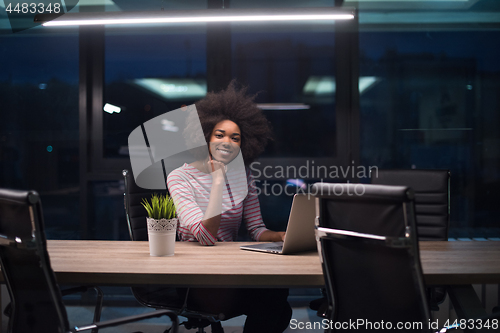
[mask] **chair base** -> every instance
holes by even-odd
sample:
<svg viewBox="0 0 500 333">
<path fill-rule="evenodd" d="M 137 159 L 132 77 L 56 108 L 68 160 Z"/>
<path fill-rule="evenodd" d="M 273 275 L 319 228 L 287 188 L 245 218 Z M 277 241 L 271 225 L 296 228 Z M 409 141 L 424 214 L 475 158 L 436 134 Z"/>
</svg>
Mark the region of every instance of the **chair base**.
<svg viewBox="0 0 500 333">
<path fill-rule="evenodd" d="M 205 333 L 204 329 L 209 326 L 211 326 L 211 332 L 214 333 L 224 333 L 224 331 L 220 322 L 210 322 L 210 321 L 206 319 L 188 318 L 187 322 L 183 322 L 179 325 L 184 325 L 186 329 L 191 330 L 189 329 L 198 328 L 198 333 Z M 168 330 L 163 333 L 167 333 L 170 331 Z"/>
</svg>

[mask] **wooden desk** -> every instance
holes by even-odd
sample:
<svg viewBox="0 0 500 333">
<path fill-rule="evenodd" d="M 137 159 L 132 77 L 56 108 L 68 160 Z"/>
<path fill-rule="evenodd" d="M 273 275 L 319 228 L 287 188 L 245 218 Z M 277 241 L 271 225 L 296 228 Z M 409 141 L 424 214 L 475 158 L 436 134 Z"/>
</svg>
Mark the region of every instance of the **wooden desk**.
<svg viewBox="0 0 500 333">
<path fill-rule="evenodd" d="M 313 252 L 295 255 L 278 255 L 239 250 L 239 246 L 244 243 L 219 243 L 214 246 L 202 246 L 197 243 L 178 242 L 173 257 L 149 257 L 148 242 L 114 241 L 89 241 L 49 240 L 48 247 L 51 263 L 60 284 L 123 285 L 150 284 L 168 284 L 182 286 L 271 287 L 321 287 L 324 283 L 321 267 L 317 253 Z M 482 283 L 487 284 L 500 283 L 500 242 L 490 241 L 486 242 L 420 242 L 421 259 L 426 284 L 437 284 L 458 285 Z"/>
<path fill-rule="evenodd" d="M 496 284 L 500 283 L 500 242 L 496 241 L 456 241 L 452 242 L 440 241 L 425 241 L 419 243 L 421 260 L 424 275 L 424 279 L 427 284 L 441 284 L 452 285 L 475 284 Z"/>
<path fill-rule="evenodd" d="M 234 287 L 309 287 L 322 286 L 324 282 L 318 255 L 315 251 L 299 255 L 285 256 L 240 250 L 238 246 L 248 243 L 225 242 L 218 243 L 214 246 L 203 246 L 198 243 L 186 242 L 177 242 L 174 257 L 150 257 L 148 242 L 116 241 L 54 241 L 48 241 L 48 249 L 53 269 L 60 284 L 130 285 L 139 284 L 165 284 L 181 286 Z"/>
<path fill-rule="evenodd" d="M 215 246 L 208 247 L 202 246 L 197 243 L 177 242 L 175 255 L 171 257 L 150 257 L 148 242 L 49 240 L 48 247 L 52 267 L 60 284 L 85 285 L 112 285 L 165 284 L 181 286 L 270 287 L 321 287 L 325 284 L 317 252 L 285 256 L 240 250 L 239 246 L 244 243 L 219 243 Z M 426 284 L 439 284 L 456 285 L 449 290 L 456 311 L 461 318 L 475 318 L 486 313 L 470 285 L 478 283 L 500 283 L 500 242 L 420 242 L 421 260 Z M 0 283 L 4 283 L 3 275 L 0 274 Z"/>
</svg>

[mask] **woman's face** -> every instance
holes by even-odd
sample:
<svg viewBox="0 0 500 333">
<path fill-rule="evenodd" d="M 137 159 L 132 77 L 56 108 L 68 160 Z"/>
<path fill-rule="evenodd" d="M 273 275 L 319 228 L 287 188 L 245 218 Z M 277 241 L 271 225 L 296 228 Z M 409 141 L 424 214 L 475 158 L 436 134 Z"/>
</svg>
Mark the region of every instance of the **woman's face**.
<svg viewBox="0 0 500 333">
<path fill-rule="evenodd" d="M 210 137 L 209 147 L 212 158 L 222 163 L 227 164 L 233 160 L 238 155 L 241 144 L 241 132 L 239 126 L 235 123 L 229 120 L 223 120 L 215 125 Z"/>
</svg>

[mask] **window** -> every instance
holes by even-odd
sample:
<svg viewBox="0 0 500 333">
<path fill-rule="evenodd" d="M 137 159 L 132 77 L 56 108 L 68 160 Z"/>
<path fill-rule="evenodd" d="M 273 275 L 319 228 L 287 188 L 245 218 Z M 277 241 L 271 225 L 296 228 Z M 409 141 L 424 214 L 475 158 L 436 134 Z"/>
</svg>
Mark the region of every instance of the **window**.
<svg viewBox="0 0 500 333">
<path fill-rule="evenodd" d="M 500 45 L 491 42 L 500 39 L 500 30 L 476 29 L 465 26 L 460 29 L 424 28 L 407 31 L 365 31 L 360 34 L 360 77 L 374 77 L 374 84 L 361 94 L 361 163 L 375 164 L 380 168 L 450 169 L 451 173 L 451 212 L 450 237 L 498 237 L 500 230 L 496 222 L 499 211 L 496 201 L 500 181 L 498 148 L 500 137 L 497 127 L 500 113 L 500 103 L 497 97 L 500 90 Z"/>
<path fill-rule="evenodd" d="M 48 238 L 70 239 L 79 237 L 79 139 L 78 116 L 78 36 L 76 32 L 42 33 L 40 28 L 34 28 L 27 32 L 11 35 L 0 35 L 0 61 L 3 65 L 0 74 L 0 93 L 2 119 L 0 127 L 0 182 L 2 187 L 21 189 L 34 189 L 39 192 L 43 200 L 46 232 Z"/>
<path fill-rule="evenodd" d="M 232 44 L 232 66 L 233 77 L 249 87 L 250 92 L 257 94 L 256 102 L 260 103 L 273 127 L 275 138 L 262 157 L 266 158 L 311 158 L 333 158 L 337 155 L 335 131 L 336 126 L 335 109 L 334 24 L 318 26 L 303 24 L 244 26 L 233 25 L 231 38 Z"/>
<path fill-rule="evenodd" d="M 165 27 L 158 28 L 143 28 L 133 31 L 129 29 L 107 29 L 105 40 L 105 82 L 103 106 L 107 104 L 119 108 L 114 111 L 100 110 L 103 122 L 103 158 L 119 158 L 128 160 L 128 135 L 137 127 L 146 121 L 164 113 L 195 102 L 205 96 L 207 87 L 206 78 L 206 35 L 204 27 L 192 27 L 187 29 L 171 28 L 172 32 L 165 32 Z"/>
</svg>

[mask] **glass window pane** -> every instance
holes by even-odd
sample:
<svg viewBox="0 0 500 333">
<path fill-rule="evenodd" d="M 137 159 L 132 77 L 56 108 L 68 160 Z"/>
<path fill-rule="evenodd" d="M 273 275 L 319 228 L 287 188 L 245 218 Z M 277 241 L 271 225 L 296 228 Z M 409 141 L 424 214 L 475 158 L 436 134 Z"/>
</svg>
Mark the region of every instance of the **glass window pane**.
<svg viewBox="0 0 500 333">
<path fill-rule="evenodd" d="M 293 194 L 302 189 L 293 186 L 287 182 L 288 178 L 302 178 L 285 168 L 293 164 L 295 170 L 308 168 L 313 164 L 315 159 L 337 158 L 335 95 L 335 28 L 333 23 L 317 24 L 302 22 L 303 23 L 247 24 L 232 24 L 231 36 L 232 52 L 232 75 L 241 83 L 248 86 L 250 93 L 257 94 L 255 101 L 262 107 L 273 128 L 274 139 L 267 147 L 260 160 L 256 166 L 262 170 L 266 165 L 265 158 L 274 159 L 275 163 L 268 173 L 271 177 L 255 171 L 254 176 L 262 175 L 255 180 L 259 190 L 259 198 L 262 214 L 267 227 L 273 230 L 286 230 L 287 222 Z M 306 184 L 318 181 L 309 173 L 303 185 L 307 192 Z M 292 158 L 299 162 L 291 163 Z M 285 208 L 276 210 L 276 206 Z"/>
<path fill-rule="evenodd" d="M 56 34 L 42 33 L 38 27 L 22 33 L 5 35 L 0 35 L 0 63 L 2 67 L 0 74 L 0 92 L 1 110 L 0 133 L 0 183 L 3 188 L 33 189 L 39 192 L 43 201 L 46 232 L 48 238 L 70 239 L 79 238 L 79 142 L 78 103 L 78 33 L 60 32 Z"/>
<path fill-rule="evenodd" d="M 128 135 L 138 126 L 148 120 L 164 113 L 195 102 L 206 95 L 206 37 L 205 28 L 201 27 L 186 29 L 167 27 L 136 29 L 107 29 L 105 39 L 105 86 L 103 103 L 120 108 L 118 113 L 112 109 L 107 111 L 103 110 L 103 144 L 105 158 L 128 158 Z M 175 33 L 168 33 L 167 28 L 176 30 Z"/>
<path fill-rule="evenodd" d="M 500 211 L 494 202 L 498 195 L 500 157 L 498 147 L 500 135 L 496 128 L 499 121 L 500 103 L 497 96 L 500 89 L 500 44 L 493 42 L 500 39 L 500 31 L 496 30 L 462 28 L 458 30 L 392 31 L 367 31 L 360 33 L 360 77 L 372 77 L 374 83 L 361 94 L 361 164 L 376 165 L 381 168 L 451 169 L 451 222 L 450 237 L 460 237 L 499 236 L 500 232 L 496 222 Z"/>
<path fill-rule="evenodd" d="M 232 65 L 233 77 L 248 87 L 250 92 L 257 94 L 256 102 L 261 104 L 274 129 L 275 141 L 269 145 L 262 157 L 282 158 L 301 157 L 336 157 L 335 130 L 335 83 L 334 60 L 334 24 L 318 25 L 299 23 L 295 24 L 282 24 L 250 26 L 233 24 L 231 39 L 232 43 Z M 311 143 L 310 136 L 313 132 L 316 144 Z"/>
</svg>

